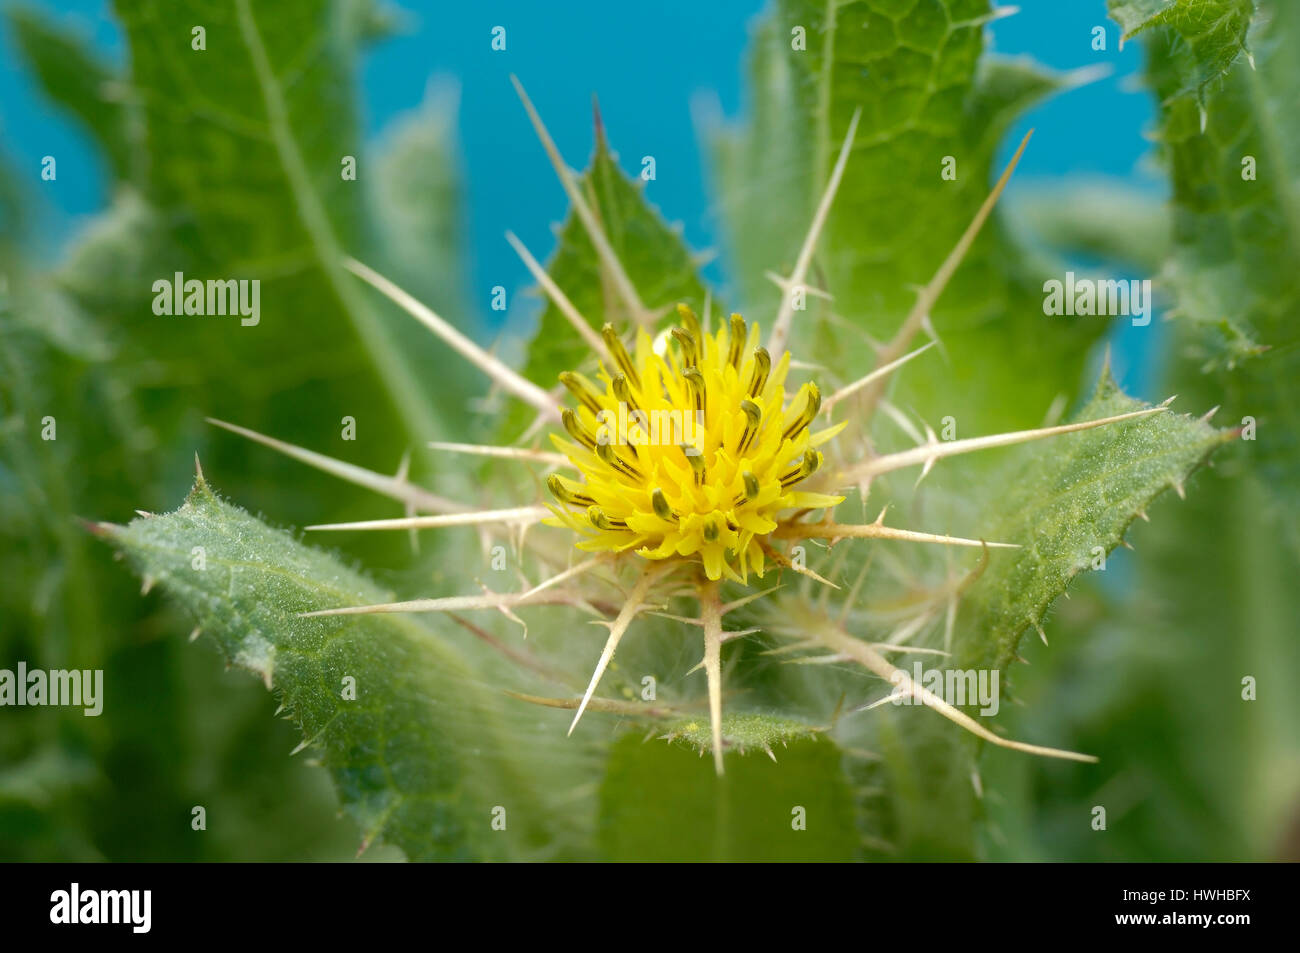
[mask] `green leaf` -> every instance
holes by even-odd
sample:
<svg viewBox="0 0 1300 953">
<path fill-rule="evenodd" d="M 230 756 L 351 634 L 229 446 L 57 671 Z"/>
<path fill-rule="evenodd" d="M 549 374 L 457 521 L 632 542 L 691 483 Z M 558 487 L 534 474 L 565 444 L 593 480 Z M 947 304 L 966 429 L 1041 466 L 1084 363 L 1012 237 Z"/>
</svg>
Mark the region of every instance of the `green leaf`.
<svg viewBox="0 0 1300 953">
<path fill-rule="evenodd" d="M 467 316 L 458 328 L 473 337 L 480 328 L 468 319 L 472 313 L 466 292 L 468 269 L 462 238 L 466 231 L 462 192 L 464 185 L 456 137 L 458 93 L 453 86 L 432 85 L 418 109 L 402 114 L 384 129 L 370 159 L 371 169 L 361 176 L 365 184 L 369 224 L 374 233 L 374 261 L 367 263 L 442 316 Z M 452 409 L 467 395 L 482 389 L 482 376 L 464 360 L 439 355 L 436 379 L 437 403 Z M 423 327 L 416 327 L 403 312 L 387 316 L 402 338 L 426 351 L 438 352 Z M 439 439 L 451 439 L 460 429 L 465 414 L 443 414 Z M 427 382 L 436 378 L 422 373 Z"/>
<path fill-rule="evenodd" d="M 847 382 L 873 367 L 875 354 L 867 336 L 888 341 L 915 301 L 915 288 L 931 279 L 989 192 L 995 151 L 1010 124 L 1025 107 L 1070 83 L 1030 62 L 982 58 L 984 25 L 995 16 L 987 0 L 819 3 L 812 0 L 780 0 L 757 34 L 752 64 L 753 119 L 743 128 L 715 134 L 716 173 L 723 217 L 746 309 L 769 314 L 779 297 L 765 273 L 789 275 L 855 109 L 862 109 L 858 133 L 808 280 L 833 294 L 832 312 L 821 324 L 816 358 Z M 1067 380 L 1076 380 L 1087 345 L 1099 332 L 1098 324 L 1049 322 L 1042 317 L 1041 277 L 1025 267 L 1024 254 L 1007 239 L 994 217 L 931 316 L 953 359 L 951 372 L 940 382 L 904 373 L 898 385 L 898 401 L 934 421 L 960 405 L 978 417 L 981 430 L 1012 429 L 1036 422 Z M 817 326 L 815 303 L 806 314 L 796 314 L 793 340 L 807 347 Z M 1001 389 L 987 372 L 996 363 L 1014 393 Z M 955 163 L 956 181 L 941 177 L 947 160 Z M 806 49 L 798 49 L 798 30 L 806 31 Z"/>
<path fill-rule="evenodd" d="M 132 159 L 137 150 L 130 135 L 128 111 L 124 104 L 125 81 L 107 64 L 102 62 L 84 39 L 58 27 L 46 14 L 25 6 L 12 6 L 6 12 L 19 51 L 49 97 L 72 113 L 83 123 L 106 154 L 116 178 L 123 180 L 132 178 Z"/>
<path fill-rule="evenodd" d="M 976 747 L 958 729 L 928 712 L 884 706 L 873 714 L 872 749 L 879 758 L 856 761 L 852 768 L 860 825 L 866 832 L 867 856 L 873 859 L 919 861 L 976 861 L 976 832 L 981 808 L 971 781 L 977 770 Z"/>
<path fill-rule="evenodd" d="M 971 489 L 980 510 L 980 537 L 1021 545 L 1021 549 L 993 551 L 958 605 L 951 669 L 1005 671 L 1018 654 L 1022 636 L 1043 621 L 1050 606 L 1078 573 L 1089 570 L 1119 543 L 1129 525 L 1166 489 L 1180 485 L 1213 451 L 1234 436 L 1200 420 L 1165 411 L 1142 418 L 1027 444 L 1010 464 L 984 487 Z M 857 767 L 862 784 L 879 795 L 860 804 L 863 827 L 882 845 L 882 857 L 916 859 L 975 859 L 982 808 L 975 785 L 981 766 L 973 738 L 929 712 L 886 707 L 872 714 L 874 734 L 855 743 L 880 753 L 880 759 Z M 1144 409 L 1148 406 L 1123 394 L 1106 372 L 1076 420 L 1090 420 Z M 1031 718 L 1030 735 L 1020 739 L 1060 747 L 1065 728 L 1055 735 Z M 987 748 L 994 766 L 1026 755 Z M 866 730 L 849 719 L 846 730 Z"/>
<path fill-rule="evenodd" d="M 1292 54 L 1300 34 L 1296 4 L 1264 2 L 1246 38 L 1256 67 L 1240 54 L 1225 78 L 1204 90 L 1204 124 L 1192 96 L 1178 95 L 1205 70 L 1170 26 L 1144 32 L 1148 77 L 1160 107 L 1158 138 L 1171 178 L 1174 248 L 1160 276 L 1175 301 L 1168 350 L 1185 360 L 1170 363 L 1166 372 L 1182 399 L 1224 404 L 1226 419 L 1256 416 L 1261 433 L 1199 479 L 1187 503 L 1173 508 L 1139 544 L 1135 586 L 1108 638 L 1097 644 L 1053 646 L 1017 677 L 1017 693 L 1037 680 L 1041 704 L 1027 697 L 1029 712 L 1058 707 L 1063 673 L 1079 686 L 1106 677 L 1109 692 L 1070 691 L 1066 708 L 1045 731 L 1068 746 L 1105 754 L 1108 777 L 1128 779 L 1134 806 L 1100 843 L 1094 833 L 1078 830 L 1075 819 L 1096 803 L 1096 779 L 1077 774 L 1072 784 L 1053 783 L 1056 807 L 1032 822 L 1005 781 L 1000 786 L 1029 843 L 1050 841 L 1058 855 L 1105 861 L 1201 859 L 1231 861 L 1281 858 L 1296 796 L 1295 779 L 1275 767 L 1294 757 L 1300 710 L 1295 692 L 1267 692 L 1243 704 L 1243 678 L 1297 670 L 1300 660 L 1293 625 L 1300 607 L 1293 580 L 1300 569 L 1300 500 L 1297 496 L 1296 335 L 1296 145 L 1300 132 L 1293 105 L 1300 96 L 1300 74 Z M 1041 765 L 1023 765 L 1030 793 L 1046 785 Z M 1243 157 L 1255 156 L 1259 173 L 1254 181 L 1241 178 Z M 1198 4 L 1209 15 L 1227 15 L 1233 4 Z M 1113 646 L 1134 645 L 1117 672 Z"/>
<path fill-rule="evenodd" d="M 1162 271 L 1161 282 L 1175 300 L 1171 315 L 1182 330 L 1179 345 L 1211 375 L 1205 386 L 1230 419 L 1256 418 L 1260 438 L 1250 446 L 1253 468 L 1288 515 L 1300 510 L 1300 291 L 1300 141 L 1300 123 L 1295 106 L 1300 99 L 1300 64 L 1293 53 L 1300 41 L 1300 5 L 1288 2 L 1263 2 L 1246 38 L 1223 39 L 1221 46 L 1238 50 L 1226 75 L 1204 94 L 1202 105 L 1178 93 L 1207 71 L 1221 68 L 1213 50 L 1181 42 L 1181 20 L 1155 20 L 1146 36 L 1147 79 L 1160 105 L 1159 141 L 1172 179 L 1173 250 Z M 1181 17 L 1216 16 L 1238 28 L 1242 3 L 1220 1 L 1177 5 Z M 1291 514 L 1278 522 L 1300 553 L 1300 523 Z M 1240 54 L 1244 44 L 1253 49 L 1253 63 Z"/>
<path fill-rule="evenodd" d="M 777 751 L 778 764 L 763 756 L 728 756 L 726 775 L 716 776 L 711 761 L 681 747 L 643 742 L 638 735 L 621 738 L 611 750 L 608 769 L 600 790 L 599 844 L 607 858 L 617 861 L 658 862 L 726 861 L 845 861 L 853 858 L 858 842 L 852 811 L 852 797 L 837 748 L 826 739 L 800 742 Z M 806 829 L 794 827 L 801 816 Z"/>
<path fill-rule="evenodd" d="M 1295 639 L 1295 621 L 1300 615 L 1300 561 L 1278 536 L 1279 519 L 1255 481 L 1228 472 L 1249 453 L 1245 444 L 1196 477 L 1185 502 L 1172 500 L 1152 510 L 1152 525 L 1133 534 L 1137 551 L 1101 574 L 1103 585 L 1075 585 L 1072 600 L 1059 604 L 1060 622 L 1049 627 L 1050 647 L 1030 638 L 1021 649 L 1032 664 L 1015 668 L 1016 706 L 1005 705 L 998 719 L 1012 736 L 1040 739 L 1103 758 L 1098 770 L 1015 756 L 983 759 L 985 789 L 998 791 L 998 803 L 988 803 L 991 823 L 1006 837 L 992 846 L 992 859 L 1074 859 L 1091 862 L 1285 860 L 1297 791 L 1297 775 L 1277 768 L 1300 753 L 1300 696 L 1289 690 L 1266 690 L 1284 673 L 1300 671 L 1300 640 Z M 1078 822 L 1102 803 L 1110 812 L 1105 836 Z M 1114 594 L 1121 589 L 1123 604 L 1099 618 L 1098 596 Z M 1243 698 L 1247 676 L 1262 689 L 1253 701 Z"/>
<path fill-rule="evenodd" d="M 369 209 L 376 229 L 383 273 L 439 313 L 458 314 L 466 312 L 464 282 L 468 271 L 460 239 L 465 229 L 460 164 L 456 140 L 458 93 L 453 86 L 432 86 L 419 108 L 400 115 L 382 132 L 372 160 L 374 171 L 362 177 L 368 188 Z"/>
<path fill-rule="evenodd" d="M 1063 252 L 1116 261 L 1138 268 L 1142 274 L 1151 274 L 1159 270 L 1170 245 L 1169 218 L 1162 200 L 1150 191 L 1136 188 L 1119 179 L 1080 180 L 1065 188 L 1059 183 L 1021 190 L 1010 206 L 1010 214 L 1017 228 L 1028 232 L 1024 240 L 1049 245 Z"/>
<path fill-rule="evenodd" d="M 632 180 L 620 169 L 602 134 L 598 134 L 594 157 L 577 184 L 588 199 L 612 247 L 644 303 L 653 310 L 684 302 L 700 311 L 706 294 L 693 258 L 678 229 L 669 225 L 646 199 L 643 182 Z M 607 322 L 622 330 L 631 327 L 632 318 L 617 295 L 579 217 L 571 210 L 560 232 L 557 247 L 547 269 L 550 276 L 597 331 Z M 553 387 L 558 374 L 590 360 L 590 349 L 555 305 L 548 301 L 522 373 L 537 383 Z"/>
<path fill-rule="evenodd" d="M 249 375 L 268 378 L 303 365 L 305 339 L 321 352 L 320 361 L 336 361 L 361 349 L 375 368 L 374 385 L 389 401 L 382 414 L 395 457 L 400 451 L 394 431 L 419 442 L 449 431 L 438 417 L 435 382 L 416 372 L 417 360 L 429 366 L 445 354 L 421 327 L 392 310 L 379 311 L 373 298 L 340 266 L 345 250 L 365 256 L 364 164 L 354 181 L 343 176 L 345 156 L 365 157 L 352 98 L 357 34 L 335 21 L 336 6 L 328 0 L 300 0 L 271 6 L 243 0 L 217 5 L 199 0 L 132 0 L 116 4 L 131 51 L 133 95 L 142 103 L 148 168 L 146 200 L 174 225 L 174 245 L 153 264 L 160 279 L 179 271 L 195 278 L 255 278 L 261 281 L 261 323 L 249 329 L 214 319 L 171 318 L 170 341 L 183 340 L 187 352 L 208 356 L 198 370 L 207 380 Z M 205 32 L 201 50 L 192 31 L 201 26 Z M 212 364 L 229 353 L 234 367 Z M 241 421 L 272 432 L 266 421 Z"/>
<path fill-rule="evenodd" d="M 1023 548 L 996 553 L 962 604 L 959 631 L 965 633 L 959 653 L 968 664 L 963 667 L 1004 669 L 1014 659 L 1021 638 L 1028 628 L 1041 624 L 1049 607 L 1076 575 L 1097 565 L 1096 560 L 1119 544 L 1128 526 L 1166 489 L 1179 488 L 1218 446 L 1235 437 L 1235 432 L 1218 430 L 1202 420 L 1168 411 L 1142 418 L 1052 438 L 1051 443 L 1030 444 L 996 484 L 998 496 L 985 511 L 987 538 L 1016 543 Z M 1144 409 L 1147 405 L 1124 394 L 1105 371 L 1092 398 L 1074 419 L 1090 420 Z"/>
<path fill-rule="evenodd" d="M 679 229 L 669 225 L 645 198 L 644 183 L 629 179 L 620 168 L 602 133 L 598 128 L 596 148 L 590 165 L 577 182 L 601 224 L 605 235 L 644 304 L 653 311 L 685 303 L 701 312 L 707 295 L 690 250 L 685 246 Z M 559 233 L 558 245 L 546 271 L 597 332 L 607 322 L 622 330 L 632 327 L 632 317 L 628 314 L 594 248 L 579 217 L 571 210 Z M 559 373 L 592 363 L 595 354 L 554 303 L 548 300 L 528 351 L 522 374 L 543 387 L 555 387 Z M 521 409 L 512 415 L 507 431 L 515 434 L 532 417 Z"/>
<path fill-rule="evenodd" d="M 341 31 L 353 38 L 359 47 L 366 47 L 400 33 L 409 26 L 409 16 L 406 11 L 381 0 L 338 0 Z"/>
<path fill-rule="evenodd" d="M 538 846 L 535 799 L 524 799 L 512 766 L 502 757 L 493 708 L 465 658 L 446 641 L 410 616 L 383 614 L 303 619 L 300 612 L 385 601 L 386 594 L 327 554 L 308 548 L 219 498 L 200 477 L 185 503 L 176 511 L 104 530 L 146 582 L 161 587 L 192 615 L 198 629 L 214 638 L 229 662 L 256 674 L 278 697 L 284 711 L 302 731 L 305 744 L 330 772 L 345 809 L 359 824 L 367 844 L 378 838 L 401 847 L 412 861 L 523 855 Z M 492 830 L 492 811 L 497 805 L 507 808 L 507 830 Z M 355 700 L 347 699 L 348 679 L 355 679 Z"/>
<path fill-rule="evenodd" d="M 90 220 L 67 250 L 52 279 L 71 295 L 83 309 L 100 316 L 98 334 L 102 336 L 110 332 L 115 322 L 104 318 L 139 306 L 142 300 L 141 289 L 148 290 L 158 275 L 156 256 L 169 254 L 170 236 L 164 222 L 136 191 L 127 189 L 116 195 L 109 207 Z"/>
<path fill-rule="evenodd" d="M 721 730 L 724 747 L 741 754 L 770 751 L 795 741 L 813 738 L 820 729 L 803 722 L 773 715 L 754 713 L 723 713 Z M 703 752 L 711 751 L 713 742 L 710 726 L 706 718 L 681 719 L 666 726 L 663 737 Z"/>
<path fill-rule="evenodd" d="M 1208 85 L 1222 76 L 1246 50 L 1246 35 L 1255 11 L 1255 0 L 1114 0 L 1110 0 L 1109 11 L 1112 18 L 1120 25 L 1126 40 L 1146 31 L 1158 29 L 1166 32 L 1156 41 L 1167 45 L 1166 52 L 1180 64 L 1178 84 L 1165 92 L 1167 99 L 1191 93 L 1200 99 Z"/>
</svg>

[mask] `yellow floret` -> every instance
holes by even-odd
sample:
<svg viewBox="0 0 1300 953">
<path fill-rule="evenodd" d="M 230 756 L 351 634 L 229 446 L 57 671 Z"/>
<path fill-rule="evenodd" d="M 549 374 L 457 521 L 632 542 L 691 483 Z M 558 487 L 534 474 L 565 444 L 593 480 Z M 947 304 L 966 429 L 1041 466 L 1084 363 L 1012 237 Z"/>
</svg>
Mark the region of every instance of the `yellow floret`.
<svg viewBox="0 0 1300 953">
<path fill-rule="evenodd" d="M 613 366 L 600 365 L 597 383 L 579 374 L 561 374 L 561 380 L 576 398 L 578 407 L 563 413 L 568 438 L 551 437 L 582 474 L 581 482 L 552 475 L 548 485 L 561 506 L 553 508 L 559 522 L 583 534 L 580 549 L 595 551 L 634 550 L 648 559 L 699 559 L 709 579 L 746 579 L 751 568 L 761 577 L 765 566 L 763 539 L 777 527 L 777 514 L 783 510 L 825 508 L 844 498 L 796 489 L 821 466 L 822 456 L 816 449 L 833 431 L 809 432 L 821 402 L 816 384 L 804 383 L 787 404 L 784 386 L 791 357 L 784 351 L 775 363 L 759 342 L 759 329 L 733 314 L 729 324 L 711 335 L 703 333 L 692 310 L 679 305 L 680 324 L 656 343 L 641 329 L 631 354 L 608 324 L 603 335 Z"/>
</svg>

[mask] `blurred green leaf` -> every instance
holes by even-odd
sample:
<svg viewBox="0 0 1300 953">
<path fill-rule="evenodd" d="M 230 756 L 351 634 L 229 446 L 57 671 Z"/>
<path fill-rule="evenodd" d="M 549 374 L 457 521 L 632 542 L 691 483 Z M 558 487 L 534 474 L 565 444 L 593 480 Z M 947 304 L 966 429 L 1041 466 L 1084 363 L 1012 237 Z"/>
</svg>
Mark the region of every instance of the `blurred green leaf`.
<svg viewBox="0 0 1300 953">
<path fill-rule="evenodd" d="M 409 18 L 406 11 L 383 0 L 339 0 L 339 15 L 344 33 L 353 36 L 357 45 L 363 47 L 402 32 L 408 25 Z"/>
<path fill-rule="evenodd" d="M 48 96 L 59 105 L 69 110 L 85 125 L 99 147 L 105 151 L 116 180 L 125 181 L 134 179 L 133 166 L 138 152 L 127 129 L 131 118 L 126 106 L 127 86 L 123 78 L 94 52 L 83 39 L 60 27 L 43 12 L 25 5 L 7 7 L 6 14 L 20 53 Z"/>
<path fill-rule="evenodd" d="M 456 144 L 458 89 L 450 81 L 430 87 L 421 106 L 401 115 L 385 128 L 373 150 L 374 170 L 360 177 L 366 185 L 371 219 L 377 234 L 376 244 L 383 273 L 436 311 L 447 314 L 467 313 L 464 291 L 467 267 L 461 236 L 465 230 L 460 160 Z M 446 362 L 439 375 L 455 373 L 463 362 Z"/>
<path fill-rule="evenodd" d="M 146 312 L 137 319 L 168 323 L 172 341 L 212 362 L 195 367 L 204 380 L 232 376 L 261 378 L 306 373 L 304 339 L 312 341 L 319 362 L 361 347 L 377 372 L 368 384 L 389 398 L 383 412 L 392 422 L 371 421 L 376 434 L 402 433 L 420 442 L 448 430 L 440 418 L 432 381 L 416 371 L 418 357 L 432 364 L 441 349 L 408 318 L 377 310 L 374 299 L 340 266 L 345 250 L 364 255 L 364 165 L 359 165 L 355 180 L 345 177 L 348 159 L 364 156 L 352 101 L 357 36 L 341 29 L 329 0 L 297 0 L 292 5 L 216 4 L 202 0 L 144 0 L 116 5 L 130 44 L 134 92 L 143 105 L 149 174 L 145 196 L 173 225 L 175 244 L 153 262 L 160 279 L 178 271 L 200 278 L 256 278 L 261 280 L 261 323 L 252 329 L 214 319 L 158 318 Z M 247 418 L 239 422 L 268 431 L 276 428 Z M 202 50 L 194 30 L 204 31 Z"/>
<path fill-rule="evenodd" d="M 859 823 L 867 835 L 863 845 L 868 859 L 920 861 L 972 861 L 978 859 L 976 838 L 982 811 L 973 780 L 978 774 L 976 750 L 969 737 L 927 710 L 883 708 L 873 714 L 872 757 L 851 764 Z"/>
<path fill-rule="evenodd" d="M 613 747 L 600 793 L 599 843 L 607 858 L 617 861 L 660 862 L 724 861 L 845 861 L 853 858 L 858 840 L 853 821 L 851 794 L 841 768 L 839 751 L 828 740 L 802 741 L 778 750 L 776 764 L 764 756 L 728 757 L 726 775 L 716 776 L 711 761 L 681 747 L 653 743 L 645 744 L 636 735 L 624 737 Z"/>
<path fill-rule="evenodd" d="M 1024 232 L 1022 241 L 1048 245 L 1064 254 L 1081 254 L 1120 262 L 1138 269 L 1141 274 L 1153 274 L 1159 270 L 1170 245 L 1169 218 L 1161 199 L 1150 191 L 1136 188 L 1119 179 L 1076 180 L 1067 187 L 1057 183 L 1022 188 L 1008 205 L 1017 229 Z"/>
</svg>

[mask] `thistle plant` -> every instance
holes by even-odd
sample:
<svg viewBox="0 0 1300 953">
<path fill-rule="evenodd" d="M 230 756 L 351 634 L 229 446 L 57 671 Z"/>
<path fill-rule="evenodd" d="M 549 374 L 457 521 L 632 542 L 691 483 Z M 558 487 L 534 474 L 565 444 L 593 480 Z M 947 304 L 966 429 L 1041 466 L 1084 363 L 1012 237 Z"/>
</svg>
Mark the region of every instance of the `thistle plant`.
<svg viewBox="0 0 1300 953">
<path fill-rule="evenodd" d="M 350 815 L 364 848 L 387 842 L 412 859 L 753 859 L 1262 857 L 1293 793 L 1274 769 L 1293 749 L 1281 692 L 1238 705 L 1235 680 L 1293 659 L 1294 445 L 1294 164 L 1275 145 L 1292 139 L 1294 5 L 1266 0 L 1111 1 L 1126 38 L 1144 35 L 1171 182 L 1173 228 L 1155 202 L 1110 187 L 1084 195 L 1065 180 L 1037 200 L 1017 167 L 1029 137 L 1004 164 L 993 159 L 1025 104 L 1094 80 L 1115 48 L 1082 52 L 1083 69 L 1061 74 L 987 50 L 988 23 L 1011 13 L 984 0 L 834 4 L 775 0 L 753 34 L 747 118 L 732 124 L 698 110 L 713 200 L 727 285 L 706 283 L 703 260 L 650 202 L 661 186 L 626 175 L 598 115 L 591 163 L 572 170 L 519 86 L 540 150 L 508 102 L 523 139 L 512 160 L 553 167 L 568 209 L 549 257 L 505 233 L 544 300 L 535 335 L 515 321 L 491 344 L 464 294 L 452 108 L 432 101 L 390 139 L 367 143 L 344 100 L 357 54 L 386 29 L 376 7 L 319 0 L 235 1 L 225 16 L 199 0 L 120 2 L 130 69 L 102 63 L 37 15 L 17 12 L 22 48 L 51 97 L 82 119 L 114 169 L 114 203 L 49 275 L 21 264 L 25 243 L 0 236 L 4 487 L 7 619 L 40 638 L 45 667 L 107 664 L 104 731 L 41 722 L 3 793 L 91 787 L 112 815 L 148 802 L 163 820 L 190 810 L 195 775 L 233 796 L 210 814 L 227 838 L 125 847 L 84 835 L 102 856 L 233 855 L 351 851 Z M 1146 329 L 1170 363 L 1154 405 L 1125 394 L 1100 356 L 1113 321 L 1049 313 L 1041 293 L 1079 250 L 1153 280 L 1157 319 Z M 260 321 L 246 326 L 151 311 L 148 288 L 181 272 L 201 280 L 262 279 Z M 90 524 L 174 610 L 139 597 L 69 517 L 121 517 L 141 506 L 128 525 Z M 111 765 L 151 750 L 155 789 L 77 779 L 83 749 Z M 1091 808 L 1156 789 L 1204 826 L 1143 823 L 1167 802 L 1153 797 L 1097 836 Z M 239 697 L 196 652 L 209 643 L 263 684 Z M 204 464 L 185 503 L 170 510 L 181 466 L 197 448 Z M 243 798 L 260 834 L 230 837 L 231 802 Z M 252 738 L 264 748 L 252 771 L 222 770 Z M 46 414 L 59 417 L 58 440 L 27 439 Z M 24 815 L 20 851 L 47 860 Z M 160 703 L 175 706 L 174 733 L 158 741 Z M 141 634 L 192 631 L 201 648 Z M 265 512 L 260 518 L 217 495 L 214 485 Z M 208 49 L 186 48 L 197 24 Z M 529 235 L 531 212 L 507 223 Z"/>
<path fill-rule="evenodd" d="M 852 426 L 865 438 L 887 377 L 938 342 L 909 350 L 933 307 L 995 204 L 1030 139 L 1026 138 L 959 241 L 918 294 L 916 305 L 868 372 L 823 399 L 814 379 L 791 384 L 792 357 L 785 347 L 807 286 L 807 273 L 853 146 L 860 115 L 855 112 L 792 273 L 777 281 L 781 296 L 764 346 L 760 324 L 733 312 L 725 322 L 708 303 L 700 316 L 687 305 L 647 308 L 520 82 L 511 78 L 582 226 L 634 323 L 626 329 L 604 322 L 600 334 L 515 237 L 510 239 L 543 288 L 592 351 L 585 365 L 558 375 L 576 405 L 568 407 L 454 329 L 448 322 L 362 262 L 348 261 L 348 268 L 410 313 L 501 388 L 536 411 L 534 430 L 546 430 L 559 453 L 519 446 L 431 444 L 437 450 L 515 460 L 542 468 L 553 502 L 513 498 L 486 510 L 443 501 L 427 505 L 433 515 L 311 526 L 312 530 L 418 530 L 470 525 L 496 531 L 542 525 L 563 530 L 580 551 L 596 553 L 525 589 L 316 610 L 306 617 L 403 612 L 512 611 L 541 603 L 591 604 L 598 588 L 614 585 L 627 591 L 582 698 L 551 703 L 577 708 L 568 732 L 577 728 L 622 640 L 638 617 L 684 597 L 695 603 L 695 616 L 676 619 L 684 631 L 701 628 L 708 701 L 712 756 L 719 775 L 724 769 L 722 645 L 754 631 L 727 629 L 727 615 L 775 592 L 757 588 L 773 567 L 804 575 L 833 590 L 837 584 L 790 553 L 810 542 L 863 539 L 995 550 L 1020 547 L 1018 541 L 971 539 L 889 526 L 884 508 L 873 522 L 837 522 L 834 511 L 853 490 L 865 505 L 874 478 L 919 466 L 919 482 L 940 458 L 1139 420 L 1167 410 L 1165 404 L 1063 425 L 943 442 L 932 432 L 914 449 L 854 457 L 837 450 L 836 437 Z M 801 648 L 816 648 L 859 665 L 986 742 L 1038 755 L 1093 762 L 1094 756 L 1013 741 L 1000 736 L 889 662 L 883 652 L 905 644 L 875 645 L 789 616 L 772 620 L 770 629 L 791 634 Z M 342 462 L 309 457 L 335 474 L 358 479 Z M 265 443 L 303 454 L 262 435 L 221 424 Z M 548 538 L 535 546 L 541 558 L 555 552 Z"/>
</svg>

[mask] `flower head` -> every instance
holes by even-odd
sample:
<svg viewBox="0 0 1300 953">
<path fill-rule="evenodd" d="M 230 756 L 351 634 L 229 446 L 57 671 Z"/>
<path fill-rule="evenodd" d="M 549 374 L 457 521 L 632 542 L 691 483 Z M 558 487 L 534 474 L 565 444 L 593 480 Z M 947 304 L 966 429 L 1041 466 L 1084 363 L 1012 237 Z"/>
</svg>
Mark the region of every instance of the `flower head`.
<svg viewBox="0 0 1300 953">
<path fill-rule="evenodd" d="M 736 314 L 714 334 L 705 331 L 689 307 L 678 305 L 680 324 L 654 342 L 645 330 L 638 330 L 632 354 L 609 324 L 602 332 L 611 366 L 600 365 L 597 384 L 577 372 L 560 375 L 578 405 L 562 414 L 569 439 L 552 438 L 580 473 L 581 481 L 553 474 L 547 484 L 560 505 L 552 507 L 557 520 L 584 535 L 577 547 L 598 552 L 631 550 L 648 559 L 700 561 L 709 579 L 746 580 L 749 570 L 763 576 L 767 537 L 777 529 L 782 512 L 832 507 L 844 499 L 799 488 L 824 462 L 818 448 L 841 428 L 811 431 L 822 399 L 815 383 L 804 383 L 787 402 L 788 350 L 775 361 L 759 343 L 759 327 Z"/>
<path fill-rule="evenodd" d="M 1164 411 L 1166 404 L 1093 420 L 942 442 L 930 432 L 911 449 L 848 460 L 842 452 L 825 462 L 820 450 L 845 424 L 813 432 L 813 421 L 853 399 L 853 419 L 864 435 L 890 376 L 933 345 L 907 350 L 1006 185 L 1028 135 L 951 253 L 924 287 L 892 339 L 879 347 L 875 367 L 823 400 L 815 383 L 805 383 L 786 401 L 786 380 L 791 361 L 785 347 L 816 244 L 852 147 L 859 114 L 855 113 L 791 275 L 779 280 L 783 298 L 764 349 L 757 328 L 736 315 L 713 333 L 687 307 L 678 305 L 679 326 L 652 338 L 657 312 L 646 307 L 518 81 L 517 89 L 610 282 L 636 329 L 631 353 L 611 324 L 600 334 L 515 236 L 507 237 L 563 316 L 601 358 L 596 383 L 576 372 L 560 376 L 578 404 L 570 409 L 361 261 L 345 259 L 344 267 L 389 297 L 512 396 L 535 409 L 541 423 L 562 423 L 570 439 L 553 436 L 561 455 L 529 447 L 435 443 L 430 447 L 576 471 L 577 479 L 553 473 L 546 483 L 559 505 L 479 508 L 432 494 L 408 482 L 405 462 L 394 478 L 338 461 L 229 424 L 220 425 L 405 503 L 407 517 L 309 526 L 313 530 L 429 529 L 468 525 L 499 534 L 540 521 L 571 528 L 582 536 L 577 546 L 598 553 L 522 591 L 460 595 L 317 610 L 304 615 L 495 610 L 520 623 L 515 609 L 552 603 L 591 607 L 586 582 L 624 589 L 599 658 L 582 699 L 529 699 L 575 710 L 571 733 L 590 703 L 614 711 L 594 694 L 621 641 L 636 618 L 666 600 L 693 593 L 699 610 L 697 618 L 669 617 L 701 627 L 715 768 L 723 769 L 722 643 L 758 630 L 728 630 L 726 615 L 774 592 L 776 587 L 724 602 L 722 577 L 744 583 L 751 569 L 761 576 L 769 560 L 835 589 L 839 585 L 777 550 L 775 541 L 893 540 L 984 549 L 1015 549 L 1018 545 L 922 532 L 884 525 L 884 511 L 871 523 L 836 523 L 828 512 L 844 498 L 812 491 L 810 479 L 827 490 L 856 486 L 864 501 L 874 478 L 916 466 L 925 475 L 938 459 L 1127 421 Z M 790 630 L 797 646 L 821 648 L 907 690 L 931 709 L 989 743 L 1041 755 L 1087 761 L 1090 756 L 1005 739 L 911 679 L 876 646 L 846 631 L 842 616 L 833 626 L 809 626 L 802 617 Z M 557 569 L 551 548 L 531 543 L 542 564 Z M 690 580 L 673 571 L 683 565 L 698 570 Z M 857 597 L 857 583 L 846 595 L 845 613 Z M 655 564 L 629 567 L 641 557 Z"/>
</svg>

